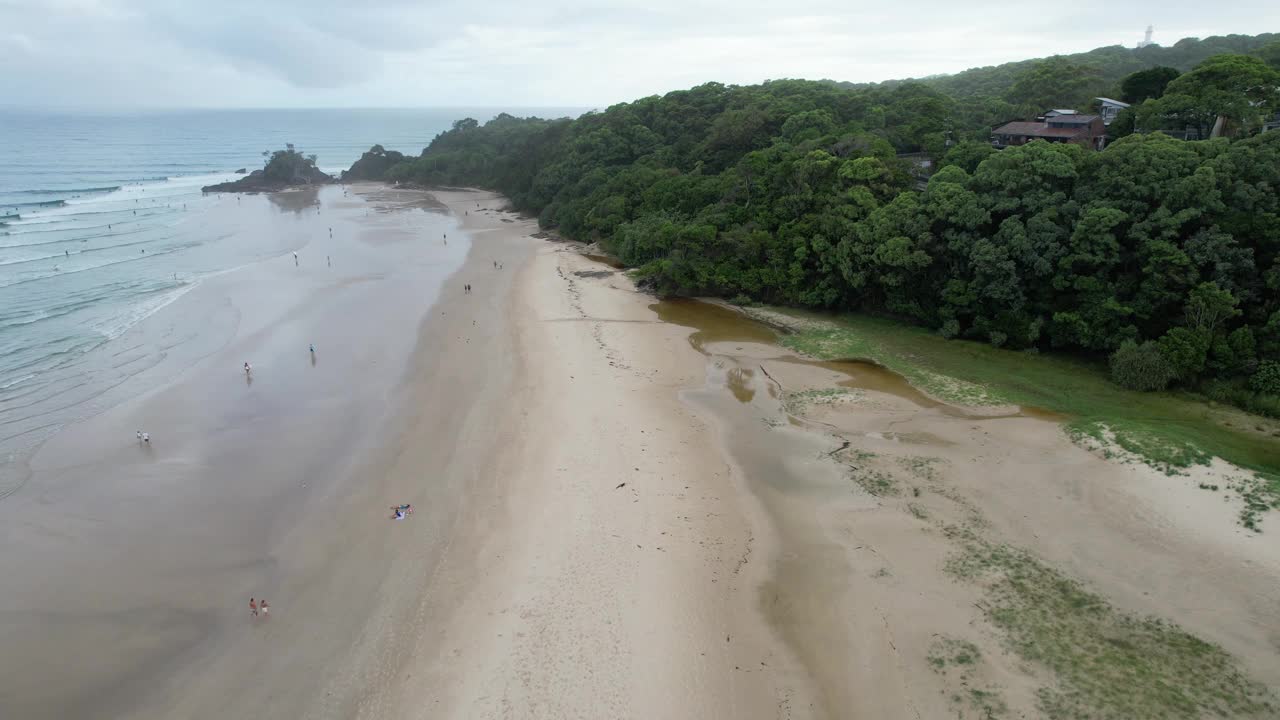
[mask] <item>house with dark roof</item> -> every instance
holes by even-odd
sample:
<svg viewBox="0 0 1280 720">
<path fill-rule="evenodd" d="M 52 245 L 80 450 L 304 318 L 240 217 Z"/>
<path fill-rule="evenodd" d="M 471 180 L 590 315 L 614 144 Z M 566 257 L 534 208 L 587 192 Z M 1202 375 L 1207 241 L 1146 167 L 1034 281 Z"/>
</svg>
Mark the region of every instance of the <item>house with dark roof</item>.
<svg viewBox="0 0 1280 720">
<path fill-rule="evenodd" d="M 1044 117 L 1032 122 L 1018 121 L 1007 123 L 992 130 L 992 146 L 1001 149 L 1011 146 L 1022 145 L 1035 140 L 1044 140 L 1048 142 L 1072 143 L 1096 150 L 1101 150 L 1106 142 L 1106 129 L 1101 117 L 1097 115 L 1075 114 L 1065 114 Z"/>
</svg>

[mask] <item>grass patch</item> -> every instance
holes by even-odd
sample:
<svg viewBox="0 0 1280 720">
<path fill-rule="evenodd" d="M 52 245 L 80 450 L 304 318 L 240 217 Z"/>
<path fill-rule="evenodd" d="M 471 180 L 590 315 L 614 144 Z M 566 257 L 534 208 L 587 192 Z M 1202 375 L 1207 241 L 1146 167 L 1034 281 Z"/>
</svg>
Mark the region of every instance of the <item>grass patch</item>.
<svg viewBox="0 0 1280 720">
<path fill-rule="evenodd" d="M 1006 350 L 971 341 L 945 339 L 927 330 L 878 318 L 846 314 L 837 318 L 798 311 L 773 309 L 772 314 L 794 321 L 795 332 L 782 338 L 785 346 L 822 359 L 867 359 L 896 372 L 919 389 L 949 403 L 964 405 L 1015 404 L 1048 410 L 1070 417 L 1069 430 L 1075 438 L 1096 437 L 1104 446 L 1112 442 L 1166 472 L 1204 463 L 1214 455 L 1243 468 L 1280 478 L 1280 443 L 1268 433 L 1251 429 L 1256 422 L 1242 422 L 1239 412 L 1218 407 L 1185 393 L 1139 393 L 1123 389 L 1110 382 L 1105 365 L 1062 356 Z M 1280 483 L 1267 482 L 1280 500 Z M 1110 428 L 1113 439 L 1106 439 L 1100 428 Z"/>
<path fill-rule="evenodd" d="M 943 671 L 949 666 L 971 666 L 980 659 L 981 653 L 973 643 L 944 636 L 940 636 L 933 642 L 928 655 L 928 662 L 938 671 Z"/>
<path fill-rule="evenodd" d="M 876 457 L 875 453 L 853 448 L 846 448 L 833 455 L 836 459 L 844 463 L 849 470 L 849 478 L 871 495 L 878 497 L 894 496 L 899 494 L 899 486 L 897 480 L 890 474 L 876 469 L 869 466 L 869 462 Z"/>
<path fill-rule="evenodd" d="M 853 481 L 873 496 L 882 497 L 895 496 L 899 493 L 897 481 L 890 475 L 881 471 L 868 468 L 853 468 L 850 475 Z"/>
<path fill-rule="evenodd" d="M 1121 612 L 1077 582 L 1040 563 L 1028 553 L 1006 546 L 970 539 L 963 551 L 950 559 L 946 569 L 956 576 L 981 583 L 987 588 L 988 604 L 984 609 L 989 619 L 1006 633 L 1011 647 L 1022 657 L 1050 669 L 1056 682 L 1040 691 L 1038 698 L 1041 711 L 1050 719 L 1087 718 L 1102 720 L 1197 720 L 1205 717 L 1270 716 L 1280 710 L 1269 690 L 1247 677 L 1226 652 L 1189 634 L 1171 623 Z"/>
<path fill-rule="evenodd" d="M 859 333 L 852 333 L 837 327 L 812 329 L 781 337 L 781 343 L 788 348 L 822 359 L 859 359 L 872 361 L 903 376 L 911 385 L 944 402 L 962 406 L 988 406 L 1009 404 L 1007 400 L 990 388 L 932 371 L 905 358 L 900 357 Z"/>
<path fill-rule="evenodd" d="M 1195 465 L 1209 465 L 1213 456 L 1189 438 L 1167 437 L 1151 426 L 1126 420 L 1110 421 L 1088 419 L 1072 421 L 1066 425 L 1067 434 L 1078 444 L 1100 449 L 1108 460 L 1119 455 L 1113 448 L 1121 449 L 1169 475 L 1185 474 L 1185 470 Z"/>
<path fill-rule="evenodd" d="M 935 483 L 939 478 L 938 472 L 935 465 L 943 462 L 940 458 L 916 456 L 897 457 L 898 464 L 913 476 L 922 480 Z"/>
<path fill-rule="evenodd" d="M 941 635 L 934 640 L 926 658 L 935 672 L 944 675 L 951 675 L 960 689 L 950 693 L 950 700 L 957 708 L 957 717 L 965 718 L 965 706 L 974 713 L 971 717 L 990 719 L 1004 717 L 1008 710 L 1007 705 L 996 690 L 977 687 L 974 677 L 976 666 L 981 660 L 981 653 L 973 643 Z"/>
<path fill-rule="evenodd" d="M 1280 475 L 1257 473 L 1250 476 L 1229 478 L 1229 486 L 1240 498 L 1243 504 L 1239 514 L 1239 521 L 1245 527 L 1256 532 L 1261 532 L 1261 521 L 1264 514 L 1271 510 L 1280 509 Z"/>
<path fill-rule="evenodd" d="M 860 391 L 850 388 L 827 388 L 785 392 L 782 401 L 782 408 L 789 414 L 798 415 L 812 405 L 819 405 L 832 404 L 850 397 L 857 398 L 863 396 Z"/>
</svg>

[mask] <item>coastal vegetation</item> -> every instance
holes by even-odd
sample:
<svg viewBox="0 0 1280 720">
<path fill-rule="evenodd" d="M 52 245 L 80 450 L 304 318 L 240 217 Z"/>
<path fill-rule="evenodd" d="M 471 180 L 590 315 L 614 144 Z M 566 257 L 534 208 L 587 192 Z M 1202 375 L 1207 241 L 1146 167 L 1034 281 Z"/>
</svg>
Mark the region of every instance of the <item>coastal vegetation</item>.
<svg viewBox="0 0 1280 720">
<path fill-rule="evenodd" d="M 397 151 L 388 151 L 381 145 L 375 145 L 361 156 L 348 170 L 343 172 L 341 178 L 345 182 L 353 182 L 365 180 L 381 180 L 391 167 L 403 161 L 405 156 Z"/>
<path fill-rule="evenodd" d="M 1069 108 L 1090 106 L 1096 96 L 1106 96 L 1137 104 L 1151 95 L 1138 98 L 1124 92 L 1124 82 L 1129 76 L 1160 67 L 1184 73 L 1213 56 L 1228 54 L 1251 55 L 1270 60 L 1280 53 L 1280 32 L 1251 35 L 1214 36 L 1201 39 L 1185 38 L 1167 47 L 1155 44 L 1140 48 L 1111 46 L 1039 60 L 1027 60 L 971 69 L 955 74 L 925 78 L 915 81 L 929 85 L 977 112 L 990 113 L 1001 117 L 1043 112 L 1048 106 Z M 1026 107 L 1020 113 L 1016 107 L 1030 101 L 1043 102 L 1048 100 L 1047 105 Z M 913 81 L 890 81 L 879 85 L 894 85 Z M 870 87 L 845 83 L 848 88 Z M 1033 93 L 1042 90 L 1038 97 Z"/>
<path fill-rule="evenodd" d="M 1102 49 L 1094 60 L 1065 56 L 929 81 L 846 87 L 827 82 L 782 80 L 742 88 L 714 83 L 616 106 L 572 120 L 519 119 L 503 114 L 484 124 L 460 119 L 421 154 L 390 166 L 383 177 L 396 182 L 493 187 L 565 238 L 599 242 L 656 292 L 669 295 L 708 295 L 803 308 L 871 313 L 928 328 L 942 337 L 978 340 L 999 348 L 1058 352 L 1093 362 L 1110 358 L 1115 382 L 1135 390 L 1193 389 L 1260 414 L 1280 416 L 1280 398 L 1269 362 L 1280 354 L 1280 132 L 1257 134 L 1259 118 L 1280 108 L 1280 73 L 1268 64 L 1271 36 L 1182 41 L 1170 49 Z M 980 140 L 1014 108 L 1083 107 L 1098 88 L 1144 96 L 1139 126 L 1202 125 L 1211 117 L 1225 116 L 1230 137 L 1190 143 L 1158 133 L 1129 135 L 1097 153 L 1069 144 L 1037 142 L 997 152 Z M 931 177 L 903 153 L 922 153 L 936 162 Z M 983 104 L 982 93 L 997 93 L 1003 105 Z M 1224 47 L 1253 54 L 1211 55 Z"/>
<path fill-rule="evenodd" d="M 1227 488 L 1245 501 L 1240 524 L 1259 531 L 1263 513 L 1280 507 L 1280 423 L 1251 417 L 1204 396 L 1185 392 L 1140 392 L 1118 388 L 1109 380 L 1104 364 L 1087 358 L 995 348 L 986 343 L 947 339 L 925 329 L 870 316 L 849 313 L 835 318 L 797 310 L 751 309 L 751 313 L 776 326 L 787 327 L 782 344 L 819 359 L 866 359 L 892 370 L 929 395 L 957 406 L 1017 405 L 1047 410 L 1064 416 L 1069 436 L 1113 456 L 1124 455 L 1175 475 L 1219 457 L 1242 469 L 1245 475 Z"/>
<path fill-rule="evenodd" d="M 940 678 L 956 717 L 1024 716 L 1007 702 L 1030 692 L 1039 717 L 1066 720 L 1070 718 L 1158 718 L 1271 717 L 1280 707 L 1280 699 L 1228 650 L 1176 623 L 1109 599 L 1104 588 L 1052 564 L 1042 556 L 1020 545 L 959 488 L 956 475 L 943 458 L 909 454 L 913 448 L 888 443 L 882 455 L 862 449 L 855 437 L 852 444 L 831 455 L 848 468 L 847 479 L 877 499 L 879 510 L 904 514 L 930 536 L 947 538 L 950 547 L 941 566 L 947 577 L 980 591 L 975 606 L 995 632 L 999 644 L 974 644 L 986 634 L 972 624 L 962 638 L 936 631 L 925 659 Z M 1008 683 L 1009 675 L 992 670 L 1006 650 L 1030 684 Z M 987 357 L 1016 354 L 971 342 L 955 342 Z M 862 338 L 874 346 L 894 339 L 886 323 L 885 334 Z M 893 355 L 907 353 L 906 346 L 893 346 Z M 883 567 L 872 578 L 890 577 Z M 931 336 L 918 329 L 911 332 L 923 339 Z M 933 336 L 929 342 L 948 344 Z"/>
<path fill-rule="evenodd" d="M 1182 718 L 1271 716 L 1277 709 L 1275 695 L 1248 676 L 1228 653 L 1168 622 L 1121 611 L 1077 581 L 1058 572 L 1023 550 L 987 541 L 963 529 L 950 528 L 964 548 L 952 557 L 946 569 L 956 577 L 978 583 L 986 589 L 986 603 L 981 607 L 990 621 L 1004 632 L 1009 644 L 1022 658 L 1047 668 L 1056 681 L 1038 690 L 1038 704 L 1046 718 L 1093 718 L 1123 720 Z M 961 662 L 974 656 L 945 648 L 931 655 L 930 662 Z"/>
</svg>

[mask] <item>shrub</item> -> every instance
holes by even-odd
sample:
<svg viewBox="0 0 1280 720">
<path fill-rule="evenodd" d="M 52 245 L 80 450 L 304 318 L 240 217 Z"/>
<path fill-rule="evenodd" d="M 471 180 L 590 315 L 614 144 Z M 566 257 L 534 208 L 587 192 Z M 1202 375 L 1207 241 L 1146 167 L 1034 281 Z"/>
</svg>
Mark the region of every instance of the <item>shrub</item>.
<svg viewBox="0 0 1280 720">
<path fill-rule="evenodd" d="M 1280 362 L 1268 360 L 1260 363 L 1257 370 L 1250 379 L 1250 385 L 1253 390 L 1259 393 L 1276 396 L 1280 396 Z"/>
<path fill-rule="evenodd" d="M 1274 395 L 1262 393 L 1257 393 L 1246 403 L 1245 408 L 1251 412 L 1257 414 L 1280 419 L 1280 395 Z"/>
<path fill-rule="evenodd" d="M 1110 357 L 1110 368 L 1113 381 L 1125 388 L 1142 391 L 1154 391 L 1163 390 L 1175 376 L 1173 368 L 1157 343 L 1150 341 L 1139 344 L 1130 340 L 1124 342 Z"/>
<path fill-rule="evenodd" d="M 1210 338 L 1203 332 L 1184 327 L 1174 327 L 1158 340 L 1159 350 L 1166 360 L 1173 379 L 1187 380 L 1195 377 L 1204 369 Z"/>
</svg>

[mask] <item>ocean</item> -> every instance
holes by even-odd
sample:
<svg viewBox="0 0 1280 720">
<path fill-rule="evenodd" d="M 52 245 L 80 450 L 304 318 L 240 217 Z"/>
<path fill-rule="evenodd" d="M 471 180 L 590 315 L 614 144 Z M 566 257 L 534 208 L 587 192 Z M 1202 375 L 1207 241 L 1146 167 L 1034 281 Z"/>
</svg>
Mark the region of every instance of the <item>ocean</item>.
<svg viewBox="0 0 1280 720">
<path fill-rule="evenodd" d="M 375 144 L 414 155 L 463 116 L 486 121 L 500 110 L 459 108 L 400 110 L 270 110 L 71 114 L 0 110 L 0 497 L 15 488 L 12 465 L 67 423 L 102 410 L 106 391 L 154 364 L 164 349 L 133 350 L 126 363 L 112 341 L 210 276 L 260 259 L 264 250 L 238 239 L 207 217 L 219 198 L 202 194 L 201 186 L 236 178 L 235 170 L 261 168 L 265 153 L 292 143 L 302 152 L 317 155 L 319 167 L 336 174 Z M 576 116 L 583 110 L 564 108 L 509 109 L 511 115 Z"/>
</svg>

